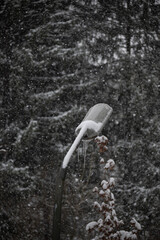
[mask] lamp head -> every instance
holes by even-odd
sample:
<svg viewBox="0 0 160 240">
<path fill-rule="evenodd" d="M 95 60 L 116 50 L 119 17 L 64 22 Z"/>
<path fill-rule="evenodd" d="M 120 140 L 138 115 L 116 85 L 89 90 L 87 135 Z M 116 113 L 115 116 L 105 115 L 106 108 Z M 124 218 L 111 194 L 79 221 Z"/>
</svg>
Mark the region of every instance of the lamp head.
<svg viewBox="0 0 160 240">
<path fill-rule="evenodd" d="M 99 103 L 90 108 L 86 115 L 79 126 L 76 129 L 76 134 L 78 134 L 80 130 L 84 127 L 86 128 L 86 131 L 84 135 L 84 139 L 89 139 L 94 138 L 100 134 L 110 116 L 113 110 L 112 109 L 110 106 L 104 103 Z"/>
</svg>

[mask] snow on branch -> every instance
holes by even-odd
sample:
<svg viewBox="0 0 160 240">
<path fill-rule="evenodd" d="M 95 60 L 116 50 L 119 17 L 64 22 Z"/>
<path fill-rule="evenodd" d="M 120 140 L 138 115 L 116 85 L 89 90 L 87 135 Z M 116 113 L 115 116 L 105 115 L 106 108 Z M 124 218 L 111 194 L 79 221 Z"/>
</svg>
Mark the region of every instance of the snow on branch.
<svg viewBox="0 0 160 240">
<path fill-rule="evenodd" d="M 139 232 L 141 230 L 141 226 L 134 217 L 130 222 L 133 229 L 129 230 L 131 231 L 120 230 L 121 226 L 124 224 L 123 221 L 118 219 L 117 214 L 115 210 L 115 199 L 114 195 L 111 190 L 111 188 L 115 186 L 115 179 L 112 177 L 108 177 L 107 181 L 106 179 L 102 180 L 100 185 L 101 189 L 97 188 L 99 187 L 94 187 L 93 192 L 98 195 L 99 199 L 99 202 L 95 201 L 93 205 L 99 212 L 101 216 L 99 220 L 88 223 L 86 227 L 86 230 L 90 232 L 94 230 L 95 234 L 94 240 L 136 240 Z M 109 159 L 106 164 L 103 158 L 100 158 L 100 163 L 105 165 L 103 169 L 104 170 L 108 173 L 109 170 L 113 170 L 114 166 L 115 168 L 115 163 L 113 159 Z M 102 136 L 103 137 L 97 137 L 96 140 L 97 143 L 100 148 L 100 153 L 101 151 L 101 144 L 105 144 L 109 141 L 106 137 Z"/>
<path fill-rule="evenodd" d="M 99 148 L 100 153 L 101 152 L 104 152 L 108 150 L 107 146 L 106 146 L 108 143 L 108 138 L 103 135 L 104 136 L 97 136 L 95 139 L 96 142 Z"/>
</svg>

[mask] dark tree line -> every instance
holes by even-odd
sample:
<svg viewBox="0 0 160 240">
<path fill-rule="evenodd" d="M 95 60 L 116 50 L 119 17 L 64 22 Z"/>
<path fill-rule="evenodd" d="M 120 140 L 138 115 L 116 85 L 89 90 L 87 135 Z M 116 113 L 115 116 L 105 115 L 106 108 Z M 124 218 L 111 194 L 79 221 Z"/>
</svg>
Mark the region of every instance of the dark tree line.
<svg viewBox="0 0 160 240">
<path fill-rule="evenodd" d="M 138 1 L 134 0 L 114 1 L 51 1 L 43 0 L 36 1 L 27 0 L 11 1 L 3 0 L 0 6 L 0 169 L 1 173 L 0 184 L 0 200 L 1 204 L 0 227 L 2 239 L 51 239 L 52 227 L 52 211 L 55 193 L 55 180 L 59 167 L 66 152 L 74 138 L 74 131 L 89 108 L 98 102 L 107 102 L 113 109 L 113 113 L 104 133 L 109 139 L 109 152 L 105 156 L 114 158 L 118 167 L 115 193 L 117 200 L 117 212 L 127 220 L 136 214 L 142 227 L 141 239 L 149 239 L 158 240 L 160 227 L 159 214 L 160 191 L 159 186 L 159 140 L 160 126 L 159 122 L 160 72 L 160 46 L 159 42 L 160 30 L 160 5 L 157 0 Z M 93 184 L 99 180 L 101 172 L 97 161 L 98 153 L 94 143 L 91 143 L 88 150 L 87 163 L 83 164 L 83 156 L 74 155 L 69 171 L 65 194 L 62 239 L 87 239 L 84 225 L 90 221 L 92 212 L 90 206 L 93 196 L 88 194 Z"/>
</svg>

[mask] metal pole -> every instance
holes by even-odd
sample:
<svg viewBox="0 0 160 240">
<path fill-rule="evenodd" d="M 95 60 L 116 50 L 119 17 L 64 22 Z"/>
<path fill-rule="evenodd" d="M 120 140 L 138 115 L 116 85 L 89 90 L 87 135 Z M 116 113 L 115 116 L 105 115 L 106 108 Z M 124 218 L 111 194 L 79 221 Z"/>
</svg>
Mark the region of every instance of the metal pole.
<svg viewBox="0 0 160 240">
<path fill-rule="evenodd" d="M 61 223 L 61 216 L 62 202 L 64 186 L 65 179 L 67 171 L 67 168 L 61 168 L 59 174 L 59 175 L 56 186 L 56 190 L 55 203 L 53 215 L 53 240 L 60 240 Z"/>
<path fill-rule="evenodd" d="M 82 128 L 66 155 L 63 161 L 59 174 L 56 184 L 56 188 L 55 203 L 53 213 L 53 240 L 60 240 L 61 222 L 61 218 L 62 202 L 63 196 L 64 184 L 66 176 L 68 165 L 70 159 L 73 153 L 76 149 L 84 135 L 86 130 L 86 128 Z"/>
</svg>

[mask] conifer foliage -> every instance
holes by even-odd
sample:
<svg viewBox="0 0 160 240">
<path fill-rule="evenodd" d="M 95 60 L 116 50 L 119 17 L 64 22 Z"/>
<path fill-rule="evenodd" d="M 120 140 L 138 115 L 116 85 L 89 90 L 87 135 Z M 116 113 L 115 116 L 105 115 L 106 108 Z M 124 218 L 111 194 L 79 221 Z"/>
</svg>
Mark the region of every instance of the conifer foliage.
<svg viewBox="0 0 160 240">
<path fill-rule="evenodd" d="M 25 240 L 32 239 L 36 240 L 51 239 L 52 230 L 53 208 L 55 193 L 56 178 L 59 167 L 67 150 L 74 138 L 74 131 L 89 108 L 98 103 L 103 102 L 109 104 L 113 109 L 113 114 L 104 130 L 104 134 L 110 134 L 110 151 L 116 162 L 116 168 L 120 169 L 117 175 L 118 180 L 114 190 L 115 197 L 121 196 L 118 202 L 117 212 L 127 223 L 135 211 L 144 228 L 139 237 L 144 240 L 159 240 L 160 232 L 160 200 L 160 163 L 160 139 L 160 110 L 159 106 L 160 88 L 160 2 L 156 0 L 124 0 L 120 1 L 100 0 L 2 0 L 0 6 L 0 130 L 0 201 L 1 205 L 0 224 L 0 235 L 2 240 Z M 63 214 L 62 221 L 67 220 L 68 228 L 64 227 L 62 240 L 74 239 L 79 240 L 85 239 L 86 232 L 83 227 L 90 221 L 90 202 L 78 205 L 81 198 L 79 194 L 79 180 L 74 184 L 70 184 L 74 197 L 73 199 L 68 189 L 65 198 L 70 200 L 65 209 L 68 214 Z M 90 160 L 83 164 L 82 157 L 73 156 L 73 160 L 69 168 L 70 174 L 66 177 L 73 183 L 72 175 L 86 182 L 83 198 L 88 194 L 100 177 L 100 167 L 96 153 L 90 144 L 87 155 Z M 108 154 L 106 144 L 108 140 L 104 139 L 98 146 L 102 154 Z M 73 200 L 73 208 L 69 207 Z M 105 165 L 106 169 L 109 163 Z"/>
</svg>

